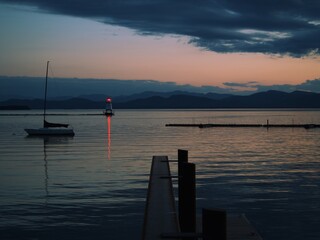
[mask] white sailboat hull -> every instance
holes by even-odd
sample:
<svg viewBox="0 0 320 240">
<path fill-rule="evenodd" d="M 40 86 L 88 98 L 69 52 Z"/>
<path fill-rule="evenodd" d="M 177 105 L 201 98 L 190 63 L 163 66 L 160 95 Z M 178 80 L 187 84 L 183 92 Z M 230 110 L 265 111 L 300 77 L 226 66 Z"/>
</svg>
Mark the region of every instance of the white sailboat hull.
<svg viewBox="0 0 320 240">
<path fill-rule="evenodd" d="M 40 128 L 36 129 L 23 129 L 30 135 L 40 136 L 39 135 L 47 136 L 51 135 L 52 136 L 74 136 L 74 132 L 73 129 L 69 128 Z"/>
</svg>

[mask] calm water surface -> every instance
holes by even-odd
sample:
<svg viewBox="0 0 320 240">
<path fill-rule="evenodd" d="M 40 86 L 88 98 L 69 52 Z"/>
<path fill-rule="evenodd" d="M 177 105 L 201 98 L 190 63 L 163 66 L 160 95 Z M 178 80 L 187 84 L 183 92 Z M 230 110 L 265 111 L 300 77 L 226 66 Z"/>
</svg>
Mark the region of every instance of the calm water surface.
<svg viewBox="0 0 320 240">
<path fill-rule="evenodd" d="M 206 129 L 165 127 L 165 123 L 264 123 L 269 119 L 269 123 L 320 123 L 320 111 L 298 111 L 288 110 L 276 111 L 232 110 L 226 111 L 122 110 L 117 111 L 115 116 L 110 119 L 100 114 L 100 110 L 52 110 L 48 113 L 63 114 L 49 116 L 48 120 L 72 123 L 76 133 L 74 137 L 29 138 L 22 128 L 40 127 L 42 121 L 41 116 L 29 114 L 42 113 L 37 111 L 23 111 L 0 112 L 0 239 L 140 239 L 151 160 L 153 155 L 165 155 L 172 159 L 177 159 L 177 149 L 189 149 L 189 160 L 197 165 L 197 208 L 200 214 L 202 207 L 225 208 L 230 213 L 245 213 L 258 230 L 265 240 L 320 240 L 320 129 L 300 129 L 228 128 L 212 128 Z M 176 165 L 172 162 L 171 171 L 176 174 Z"/>
</svg>

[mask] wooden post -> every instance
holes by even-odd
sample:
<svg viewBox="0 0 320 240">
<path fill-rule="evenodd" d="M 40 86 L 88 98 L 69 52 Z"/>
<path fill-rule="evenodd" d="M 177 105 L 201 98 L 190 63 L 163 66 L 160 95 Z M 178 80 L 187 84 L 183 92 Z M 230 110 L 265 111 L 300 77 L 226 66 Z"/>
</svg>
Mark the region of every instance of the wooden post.
<svg viewBox="0 0 320 240">
<path fill-rule="evenodd" d="M 188 152 L 189 151 L 185 150 L 178 149 L 178 202 L 179 200 L 178 208 L 179 218 L 179 222 L 181 222 L 181 214 L 179 214 L 183 211 L 180 204 L 181 200 L 183 193 L 182 195 L 182 190 L 181 186 L 183 185 L 182 180 L 182 175 L 181 177 L 182 172 L 181 168 L 183 163 L 188 163 Z"/>
<path fill-rule="evenodd" d="M 182 232 L 196 232 L 196 197 L 195 174 L 195 164 L 191 163 L 181 163 L 181 184 L 179 187 L 180 191 L 179 202 L 179 214 L 180 228 Z"/>
<path fill-rule="evenodd" d="M 189 151 L 185 150 L 178 149 L 178 172 L 179 170 L 179 165 L 184 162 L 185 163 L 189 162 L 188 161 L 188 152 Z"/>
<path fill-rule="evenodd" d="M 182 163 L 188 163 L 188 151 L 186 150 L 182 150 L 178 149 L 178 177 L 182 176 L 181 175 L 181 169 Z M 182 178 L 179 178 L 178 184 L 178 188 L 180 189 L 180 187 L 179 187 L 181 183 L 180 179 Z M 180 196 L 180 190 L 177 190 L 179 191 L 179 198 Z"/>
<path fill-rule="evenodd" d="M 203 240 L 226 240 L 227 238 L 227 215 L 225 210 L 221 209 L 203 209 L 202 212 L 202 222 Z"/>
</svg>

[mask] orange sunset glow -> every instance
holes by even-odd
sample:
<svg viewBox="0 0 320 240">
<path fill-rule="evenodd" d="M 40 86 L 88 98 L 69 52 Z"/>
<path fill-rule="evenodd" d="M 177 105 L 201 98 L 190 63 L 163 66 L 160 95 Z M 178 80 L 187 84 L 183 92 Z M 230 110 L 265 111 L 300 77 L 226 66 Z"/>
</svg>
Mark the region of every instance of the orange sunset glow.
<svg viewBox="0 0 320 240">
<path fill-rule="evenodd" d="M 2 19 L 6 18 L 15 19 L 5 23 L 1 21 L 2 28 L 5 33 L 1 39 L 2 53 L 0 75 L 7 76 L 43 76 L 43 70 L 42 63 L 49 58 L 55 64 L 55 77 L 112 79 L 155 80 L 180 84 L 189 84 L 197 86 L 206 85 L 220 86 L 226 82 L 244 83 L 253 81 L 264 85 L 283 84 L 298 84 L 305 81 L 320 78 L 320 57 L 316 54 L 293 57 L 285 54 L 248 53 L 218 53 L 190 43 L 191 37 L 171 34 L 158 36 L 138 34 L 135 30 L 124 27 L 108 25 L 88 19 L 57 15 L 52 15 L 26 7 L 2 5 L 0 15 Z"/>
</svg>

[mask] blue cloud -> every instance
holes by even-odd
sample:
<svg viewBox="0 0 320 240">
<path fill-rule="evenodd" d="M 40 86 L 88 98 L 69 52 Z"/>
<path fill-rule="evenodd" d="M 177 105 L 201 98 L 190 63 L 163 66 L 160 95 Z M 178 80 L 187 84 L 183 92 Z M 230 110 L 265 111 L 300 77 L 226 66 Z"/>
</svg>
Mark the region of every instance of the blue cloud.
<svg viewBox="0 0 320 240">
<path fill-rule="evenodd" d="M 256 92 L 260 92 L 270 90 L 275 90 L 287 92 L 298 91 L 307 91 L 320 93 L 320 79 L 315 79 L 313 80 L 307 80 L 304 82 L 300 84 L 294 85 L 289 84 L 275 85 L 262 85 L 257 82 L 240 83 L 232 82 L 228 82 L 224 83 L 225 87 L 236 89 L 234 90 L 239 91 L 243 93 L 241 94 L 246 94 Z"/>
<path fill-rule="evenodd" d="M 168 34 L 188 36 L 191 43 L 208 50 L 225 53 L 232 52 L 255 52 L 270 54 L 285 54 L 297 57 L 313 54 L 319 55 L 320 43 L 320 21 L 319 17 L 320 7 L 320 1 L 310 0 L 271 0 L 262 2 L 254 0 L 219 0 L 205 1 L 183 0 L 150 0 L 146 1 L 136 0 L 80 0 L 76 1 L 70 0 L 59 1 L 55 0 L 0 0 L 1 2 L 12 4 L 20 4 L 36 6 L 40 10 L 48 12 L 82 17 L 86 18 L 97 19 L 107 24 L 123 26 L 134 29 L 139 33 L 157 35 Z"/>
</svg>

